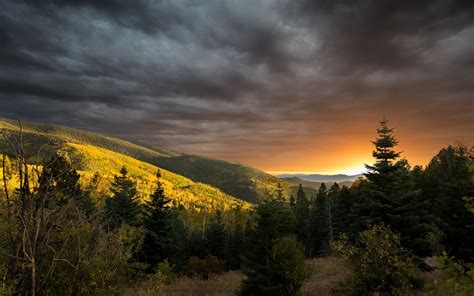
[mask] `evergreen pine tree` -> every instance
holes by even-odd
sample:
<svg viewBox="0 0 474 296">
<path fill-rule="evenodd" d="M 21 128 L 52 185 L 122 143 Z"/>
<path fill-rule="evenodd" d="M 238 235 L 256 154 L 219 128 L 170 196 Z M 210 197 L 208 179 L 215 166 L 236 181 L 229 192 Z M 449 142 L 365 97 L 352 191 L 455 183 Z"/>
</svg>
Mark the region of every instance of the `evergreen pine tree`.
<svg viewBox="0 0 474 296">
<path fill-rule="evenodd" d="M 234 228 L 230 236 L 227 250 L 226 261 L 227 266 L 230 270 L 234 270 L 239 269 L 241 264 L 240 255 L 244 247 L 244 242 L 245 240 L 244 233 L 240 224 L 238 222 Z"/>
<path fill-rule="evenodd" d="M 472 261 L 474 257 L 474 213 L 468 206 L 467 202 L 474 197 L 474 185 L 473 154 L 467 147 L 461 146 L 456 147 L 450 146 L 441 150 L 430 162 L 426 169 L 422 174 L 421 180 L 419 184 L 423 191 L 423 195 L 430 200 L 433 211 L 436 217 L 437 224 L 443 233 L 442 243 L 450 254 L 460 259 L 468 260 Z"/>
<path fill-rule="evenodd" d="M 305 246 L 309 246 L 309 239 L 310 237 L 308 224 L 310 211 L 309 210 L 309 201 L 300 183 L 297 193 L 297 197 L 295 202 L 294 211 L 296 219 L 296 235 L 299 241 L 305 245 Z"/>
<path fill-rule="evenodd" d="M 144 212 L 144 221 L 145 234 L 142 246 L 138 256 L 140 261 L 149 264 L 148 271 L 152 273 L 158 264 L 166 259 L 173 263 L 179 263 L 177 258 L 182 250 L 182 244 L 180 238 L 183 232 L 179 227 L 180 223 L 179 219 L 176 214 L 170 206 L 171 200 L 166 197 L 161 179 L 161 172 L 158 170 L 156 175 L 157 179 L 155 191 L 150 197 L 150 201 L 146 202 Z"/>
<path fill-rule="evenodd" d="M 385 119 L 381 122 L 381 126 L 377 131 L 379 136 L 373 143 L 375 147 L 373 154 L 376 160 L 375 164 L 366 166 L 368 171 L 365 175 L 368 181 L 367 191 L 358 213 L 361 219 L 366 222 L 366 226 L 384 223 L 389 225 L 393 230 L 401 235 L 401 244 L 419 256 L 430 256 L 434 246 L 429 239 L 434 230 L 432 222 L 433 217 L 429 214 L 429 204 L 421 198 L 421 191 L 416 189 L 412 180 L 409 166 L 406 160 L 397 160 L 401 154 L 393 149 L 399 143 L 393 134 L 393 128 L 389 128 Z"/>
<path fill-rule="evenodd" d="M 114 180 L 110 189 L 113 195 L 107 199 L 105 205 L 106 217 L 111 227 L 118 227 L 123 223 L 133 226 L 139 225 L 140 204 L 139 206 L 136 196 L 137 192 L 134 182 L 129 179 L 127 169 L 123 166 L 120 171 L 120 175 L 114 176 Z"/>
<path fill-rule="evenodd" d="M 329 242 L 328 207 L 327 203 L 328 199 L 328 193 L 326 185 L 323 182 L 320 187 L 317 195 L 313 202 L 311 213 L 310 223 L 311 239 L 311 255 L 318 255 L 327 253 L 329 250 Z"/>
<path fill-rule="evenodd" d="M 203 258 L 207 256 L 208 254 L 207 242 L 201 230 L 197 229 L 190 229 L 188 232 L 185 246 L 186 250 L 186 255 L 188 258 L 191 257 Z"/>
<path fill-rule="evenodd" d="M 352 222 L 351 215 L 351 210 L 354 205 L 354 201 L 351 190 L 344 185 L 340 190 L 338 194 L 334 197 L 332 201 L 333 209 L 332 214 L 333 212 L 333 226 L 334 238 L 338 239 L 343 233 L 350 234 L 351 230 L 350 227 Z"/>
<path fill-rule="evenodd" d="M 292 270 L 295 266 L 286 266 L 280 267 L 281 263 L 280 256 L 276 257 L 272 255 L 276 244 L 285 237 L 294 233 L 295 227 L 295 218 L 293 212 L 287 203 L 275 200 L 269 200 L 258 205 L 256 212 L 257 218 L 255 227 L 250 230 L 246 230 L 249 232 L 245 250 L 242 257 L 242 269 L 246 277 L 242 284 L 240 295 L 287 295 L 282 284 L 286 282 L 285 275 Z M 300 251 L 295 248 L 296 253 Z M 289 258 L 293 256 L 286 256 Z"/>
<path fill-rule="evenodd" d="M 226 233 L 224 224 L 222 220 L 222 213 L 219 211 L 217 211 L 215 216 L 212 222 L 211 222 L 206 230 L 205 234 L 207 245 L 207 249 L 209 254 L 217 257 L 220 259 L 224 259 L 226 242 Z"/>
<path fill-rule="evenodd" d="M 364 175 L 370 182 L 385 194 L 391 193 L 390 191 L 397 178 L 395 173 L 400 166 L 395 160 L 400 157 L 400 153 L 395 151 L 393 148 L 398 145 L 398 141 L 393 134 L 394 129 L 387 126 L 388 121 L 384 119 L 380 122 L 381 126 L 377 130 L 379 137 L 374 141 L 371 142 L 375 145 L 375 149 L 372 154 L 376 161 L 374 166 L 366 165 L 368 172 Z"/>
<path fill-rule="evenodd" d="M 331 187 L 328 193 L 328 198 L 326 204 L 326 211 L 328 230 L 328 239 L 331 243 L 334 239 L 334 201 L 337 200 L 340 194 L 340 188 L 338 184 L 334 183 Z"/>
</svg>

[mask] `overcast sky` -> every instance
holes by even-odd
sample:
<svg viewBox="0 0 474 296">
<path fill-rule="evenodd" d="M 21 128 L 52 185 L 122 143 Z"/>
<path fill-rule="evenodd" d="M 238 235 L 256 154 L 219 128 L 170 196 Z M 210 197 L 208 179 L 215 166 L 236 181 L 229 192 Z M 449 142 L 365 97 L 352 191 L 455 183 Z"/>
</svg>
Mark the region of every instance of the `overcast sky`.
<svg viewBox="0 0 474 296">
<path fill-rule="evenodd" d="M 183 152 L 242 162 L 269 171 L 311 171 L 320 172 L 353 171 L 370 161 L 371 143 L 379 120 L 385 115 L 396 128 L 404 155 L 413 163 L 425 164 L 441 148 L 458 140 L 473 145 L 474 135 L 474 1 L 380 1 L 250 1 L 147 1 L 143 0 L 31 1 L 0 1 L 0 117 L 59 124 L 91 130 L 127 139 L 146 142 Z"/>
</svg>

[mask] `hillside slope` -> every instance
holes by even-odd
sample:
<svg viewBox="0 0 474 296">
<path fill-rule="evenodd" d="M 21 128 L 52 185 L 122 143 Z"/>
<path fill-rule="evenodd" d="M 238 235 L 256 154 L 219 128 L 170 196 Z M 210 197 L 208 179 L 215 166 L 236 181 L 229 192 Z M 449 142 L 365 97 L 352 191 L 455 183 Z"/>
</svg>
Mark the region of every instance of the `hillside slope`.
<svg viewBox="0 0 474 296">
<path fill-rule="evenodd" d="M 56 125 L 26 122 L 21 122 L 23 133 L 27 136 L 27 140 L 32 141 L 36 144 L 55 144 L 67 142 L 81 143 L 103 148 L 122 154 L 144 161 L 148 162 L 157 157 L 164 156 L 176 156 L 181 154 L 175 152 L 163 149 L 151 149 L 123 140 L 98 134 L 93 132 Z M 0 129 L 4 129 L 12 131 L 19 131 L 19 125 L 17 121 L 0 118 Z"/>
<path fill-rule="evenodd" d="M 249 209 L 251 205 L 239 199 L 233 197 L 212 186 L 197 182 L 142 161 L 102 148 L 86 144 L 70 143 L 64 143 L 59 149 L 64 156 L 72 160 L 73 165 L 78 171 L 81 176 L 80 181 L 83 188 L 92 189 L 97 202 L 101 203 L 106 197 L 112 195 L 109 191 L 110 185 L 122 166 L 126 166 L 129 175 L 136 184 L 139 199 L 143 201 L 148 200 L 156 185 L 156 173 L 159 169 L 162 176 L 161 180 L 166 194 L 173 202 L 177 206 L 187 209 L 190 215 L 201 212 L 212 213 L 218 210 L 225 211 L 237 208 L 244 209 Z M 17 188 L 17 178 L 12 178 L 9 182 L 10 189 Z M 3 188 L 3 182 L 0 182 L 0 188 Z M 0 176 L 3 174 L 0 167 Z"/>
<path fill-rule="evenodd" d="M 251 206 L 242 201 L 224 193 L 220 190 L 206 184 L 195 182 L 189 179 L 166 170 L 119 153 L 93 146 L 74 143 L 67 143 L 65 149 L 71 157 L 75 159 L 79 170 L 86 180 L 92 177 L 95 172 L 99 172 L 102 177 L 110 182 L 124 164 L 125 165 L 131 177 L 136 181 L 139 194 L 142 199 L 147 200 L 155 188 L 156 176 L 156 171 L 160 169 L 166 194 L 178 205 L 183 207 L 211 211 L 220 210 L 224 211 L 232 208 L 239 207 L 247 208 Z"/>
<path fill-rule="evenodd" d="M 243 199 L 250 202 L 254 202 L 271 194 L 276 190 L 279 182 L 288 195 L 290 186 L 287 182 L 269 174 L 253 168 L 239 164 L 203 157 L 191 155 L 183 155 L 172 157 L 158 157 L 154 163 L 169 170 L 188 177 L 193 180 L 210 184 L 232 195 Z"/>
<path fill-rule="evenodd" d="M 165 169 L 188 178 L 196 182 L 207 183 L 230 195 L 252 203 L 274 192 L 279 182 L 288 193 L 291 185 L 276 177 L 256 169 L 239 164 L 193 155 L 187 155 L 149 145 L 143 146 L 113 137 L 109 137 L 88 131 L 61 126 L 26 122 L 22 122 L 25 141 L 30 147 L 30 153 L 33 157 L 39 148 L 44 146 L 42 154 L 47 154 L 69 143 L 88 145 L 109 150 Z M 19 129 L 17 121 L 5 119 L 0 119 L 0 128 L 17 133 Z"/>
</svg>

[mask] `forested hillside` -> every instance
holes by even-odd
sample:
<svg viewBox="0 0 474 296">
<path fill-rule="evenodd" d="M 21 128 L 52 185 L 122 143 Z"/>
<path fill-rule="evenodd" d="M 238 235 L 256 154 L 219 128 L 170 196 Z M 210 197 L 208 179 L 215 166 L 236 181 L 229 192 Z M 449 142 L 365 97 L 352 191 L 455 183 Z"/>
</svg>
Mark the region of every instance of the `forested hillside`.
<svg viewBox="0 0 474 296">
<path fill-rule="evenodd" d="M 29 152 L 28 155 L 32 157 L 31 161 L 37 161 L 51 154 L 56 150 L 68 147 L 68 143 L 84 144 L 109 150 L 165 169 L 188 178 L 194 181 L 210 184 L 228 194 L 246 201 L 255 202 L 276 189 L 280 182 L 286 191 L 289 190 L 289 184 L 273 176 L 259 170 L 239 164 L 193 155 L 186 155 L 149 145 L 143 146 L 112 137 L 103 136 L 92 132 L 66 127 L 53 125 L 22 122 L 24 141 Z M 15 132 L 19 130 L 18 122 L 6 119 L 0 119 L 0 128 Z M 36 153 L 39 148 L 42 148 L 40 155 Z M 82 159 L 87 159 L 87 155 L 83 153 Z M 1 140 L 0 145 L 4 145 Z"/>
<path fill-rule="evenodd" d="M 277 189 L 278 184 L 282 185 L 285 192 L 288 192 L 290 187 L 287 182 L 276 177 L 253 168 L 239 164 L 233 163 L 202 157 L 190 155 L 183 155 L 174 157 L 160 157 L 155 160 L 159 166 L 182 175 L 189 177 L 190 179 L 210 184 L 232 195 L 253 203 L 258 201 Z"/>
<path fill-rule="evenodd" d="M 206 184 L 194 181 L 128 155 L 131 155 L 144 159 L 157 157 L 161 153 L 117 139 L 104 137 L 93 133 L 62 127 L 44 125 L 22 124 L 22 133 L 27 155 L 32 164 L 43 162 L 58 151 L 64 154 L 71 162 L 73 166 L 81 175 L 81 183 L 87 185 L 95 178 L 100 177 L 96 182 L 97 191 L 108 194 L 107 189 L 115 174 L 119 173 L 121 166 L 126 166 L 130 176 L 135 181 L 138 191 L 137 196 L 142 200 L 147 200 L 154 189 L 156 171 L 160 169 L 166 194 L 179 206 L 183 206 L 191 211 L 207 211 L 211 213 L 218 211 L 226 211 L 236 207 L 247 209 L 250 205 L 225 193 L 218 189 Z M 3 122 L 3 128 L 9 131 L 14 131 L 19 131 L 18 124 Z M 6 149 L 6 139 L 1 139 L 0 143 Z M 121 154 L 112 150 L 121 151 Z M 15 132 L 11 135 L 18 135 Z"/>
</svg>

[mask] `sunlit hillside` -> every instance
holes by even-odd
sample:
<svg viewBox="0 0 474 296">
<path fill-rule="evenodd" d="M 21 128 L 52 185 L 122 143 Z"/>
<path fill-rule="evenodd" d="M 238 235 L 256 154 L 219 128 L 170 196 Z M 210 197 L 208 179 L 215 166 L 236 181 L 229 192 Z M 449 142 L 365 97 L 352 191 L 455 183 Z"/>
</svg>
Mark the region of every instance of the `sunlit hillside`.
<svg viewBox="0 0 474 296">
<path fill-rule="evenodd" d="M 165 169 L 188 178 L 194 181 L 209 184 L 228 194 L 246 201 L 253 202 L 276 190 L 279 182 L 283 187 L 285 191 L 289 191 L 290 185 L 285 181 L 259 170 L 244 165 L 193 155 L 186 155 L 150 145 L 142 146 L 116 138 L 104 136 L 96 133 L 62 126 L 22 122 L 24 141 L 32 161 L 38 161 L 37 156 L 41 157 L 49 154 L 59 148 L 63 148 L 71 143 L 106 149 Z M 17 134 L 19 130 L 18 122 L 6 119 L 0 119 L 0 128 Z M 37 153 L 40 148 L 42 152 L 39 156 Z M 5 144 L 0 142 L 0 147 Z"/>
<path fill-rule="evenodd" d="M 235 208 L 248 209 L 251 205 L 239 199 L 233 197 L 212 186 L 192 180 L 138 159 L 136 158 L 149 159 L 164 155 L 176 155 L 176 153 L 152 150 L 118 139 L 105 137 L 94 133 L 62 127 L 37 124 L 22 123 L 23 131 L 23 140 L 32 164 L 41 162 L 57 149 L 64 152 L 81 174 L 81 183 L 86 187 L 92 183 L 96 185 L 95 191 L 100 203 L 105 197 L 110 196 L 109 185 L 122 166 L 127 168 L 132 179 L 136 182 L 139 196 L 141 200 L 146 200 L 153 191 L 156 185 L 156 173 L 159 168 L 166 193 L 174 202 L 175 206 L 180 206 L 197 215 L 201 212 L 212 213 L 217 210 L 226 211 Z M 14 133 L 10 140 L 19 141 L 17 134 L 19 128 L 17 123 L 7 120 L 0 120 L 0 128 Z M 0 141 L 0 147 L 7 148 L 7 141 L 3 137 Z M 101 179 L 91 182 L 97 172 Z M 9 183 L 14 188 L 17 181 L 13 178 Z M 122 154 L 115 151 L 122 151 Z"/>
<path fill-rule="evenodd" d="M 62 126 L 27 122 L 21 121 L 23 134 L 26 136 L 27 144 L 32 138 L 34 143 L 50 144 L 68 142 L 83 143 L 107 149 L 145 161 L 149 161 L 158 156 L 175 156 L 181 154 L 164 149 L 157 148 L 151 149 L 134 144 L 117 138 L 105 136 L 93 132 Z M 0 119 L 0 129 L 4 129 L 12 131 L 19 131 L 19 122 L 7 119 Z"/>
<path fill-rule="evenodd" d="M 218 210 L 226 211 L 238 207 L 245 209 L 250 207 L 249 204 L 224 193 L 218 189 L 203 183 L 195 182 L 189 179 L 152 165 L 135 159 L 128 156 L 105 149 L 85 144 L 69 143 L 65 143 L 64 150 L 81 174 L 81 184 L 89 184 L 96 173 L 99 173 L 102 179 L 99 183 L 100 187 L 95 189 L 104 194 L 104 198 L 109 194 L 108 190 L 108 186 L 123 165 L 126 167 L 130 175 L 137 184 L 138 194 L 142 200 L 147 200 L 155 187 L 157 169 L 161 172 L 166 194 L 174 201 L 176 205 L 197 211 L 205 211 L 214 212 Z"/>
<path fill-rule="evenodd" d="M 155 187 L 156 178 L 155 174 L 159 168 L 162 175 L 162 181 L 165 189 L 165 193 L 172 199 L 176 206 L 181 206 L 193 212 L 207 212 L 211 213 L 217 210 L 226 211 L 236 208 L 249 209 L 252 205 L 226 194 L 218 189 L 203 183 L 195 182 L 189 179 L 152 165 L 105 149 L 87 145 L 72 143 L 66 143 L 67 156 L 71 158 L 77 167 L 81 175 L 81 183 L 85 187 L 89 184 L 96 173 L 100 174 L 100 180 L 97 180 L 98 188 L 94 188 L 97 192 L 102 193 L 102 199 L 110 195 L 108 188 L 113 178 L 118 172 L 122 166 L 126 166 L 129 174 L 136 183 L 140 200 L 147 200 Z M 13 189 L 18 181 L 14 178 L 9 182 Z M 0 176 L 4 175 L 0 168 Z M 3 189 L 3 181 L 0 186 Z"/>
<path fill-rule="evenodd" d="M 136 182 L 139 193 L 142 199 L 147 199 L 154 189 L 156 180 L 156 173 L 159 168 L 160 170 L 165 189 L 165 193 L 180 206 L 208 211 L 223 210 L 223 211 L 238 207 L 248 208 L 250 205 L 206 184 L 195 182 L 189 179 L 152 165 L 112 151 L 93 146 L 74 143 L 67 143 L 68 151 L 78 163 L 78 168 L 83 175 L 85 180 L 93 177 L 94 173 L 99 172 L 101 176 L 109 181 L 113 179 L 114 174 L 118 172 L 122 166 L 126 166 L 129 173 Z"/>
</svg>

